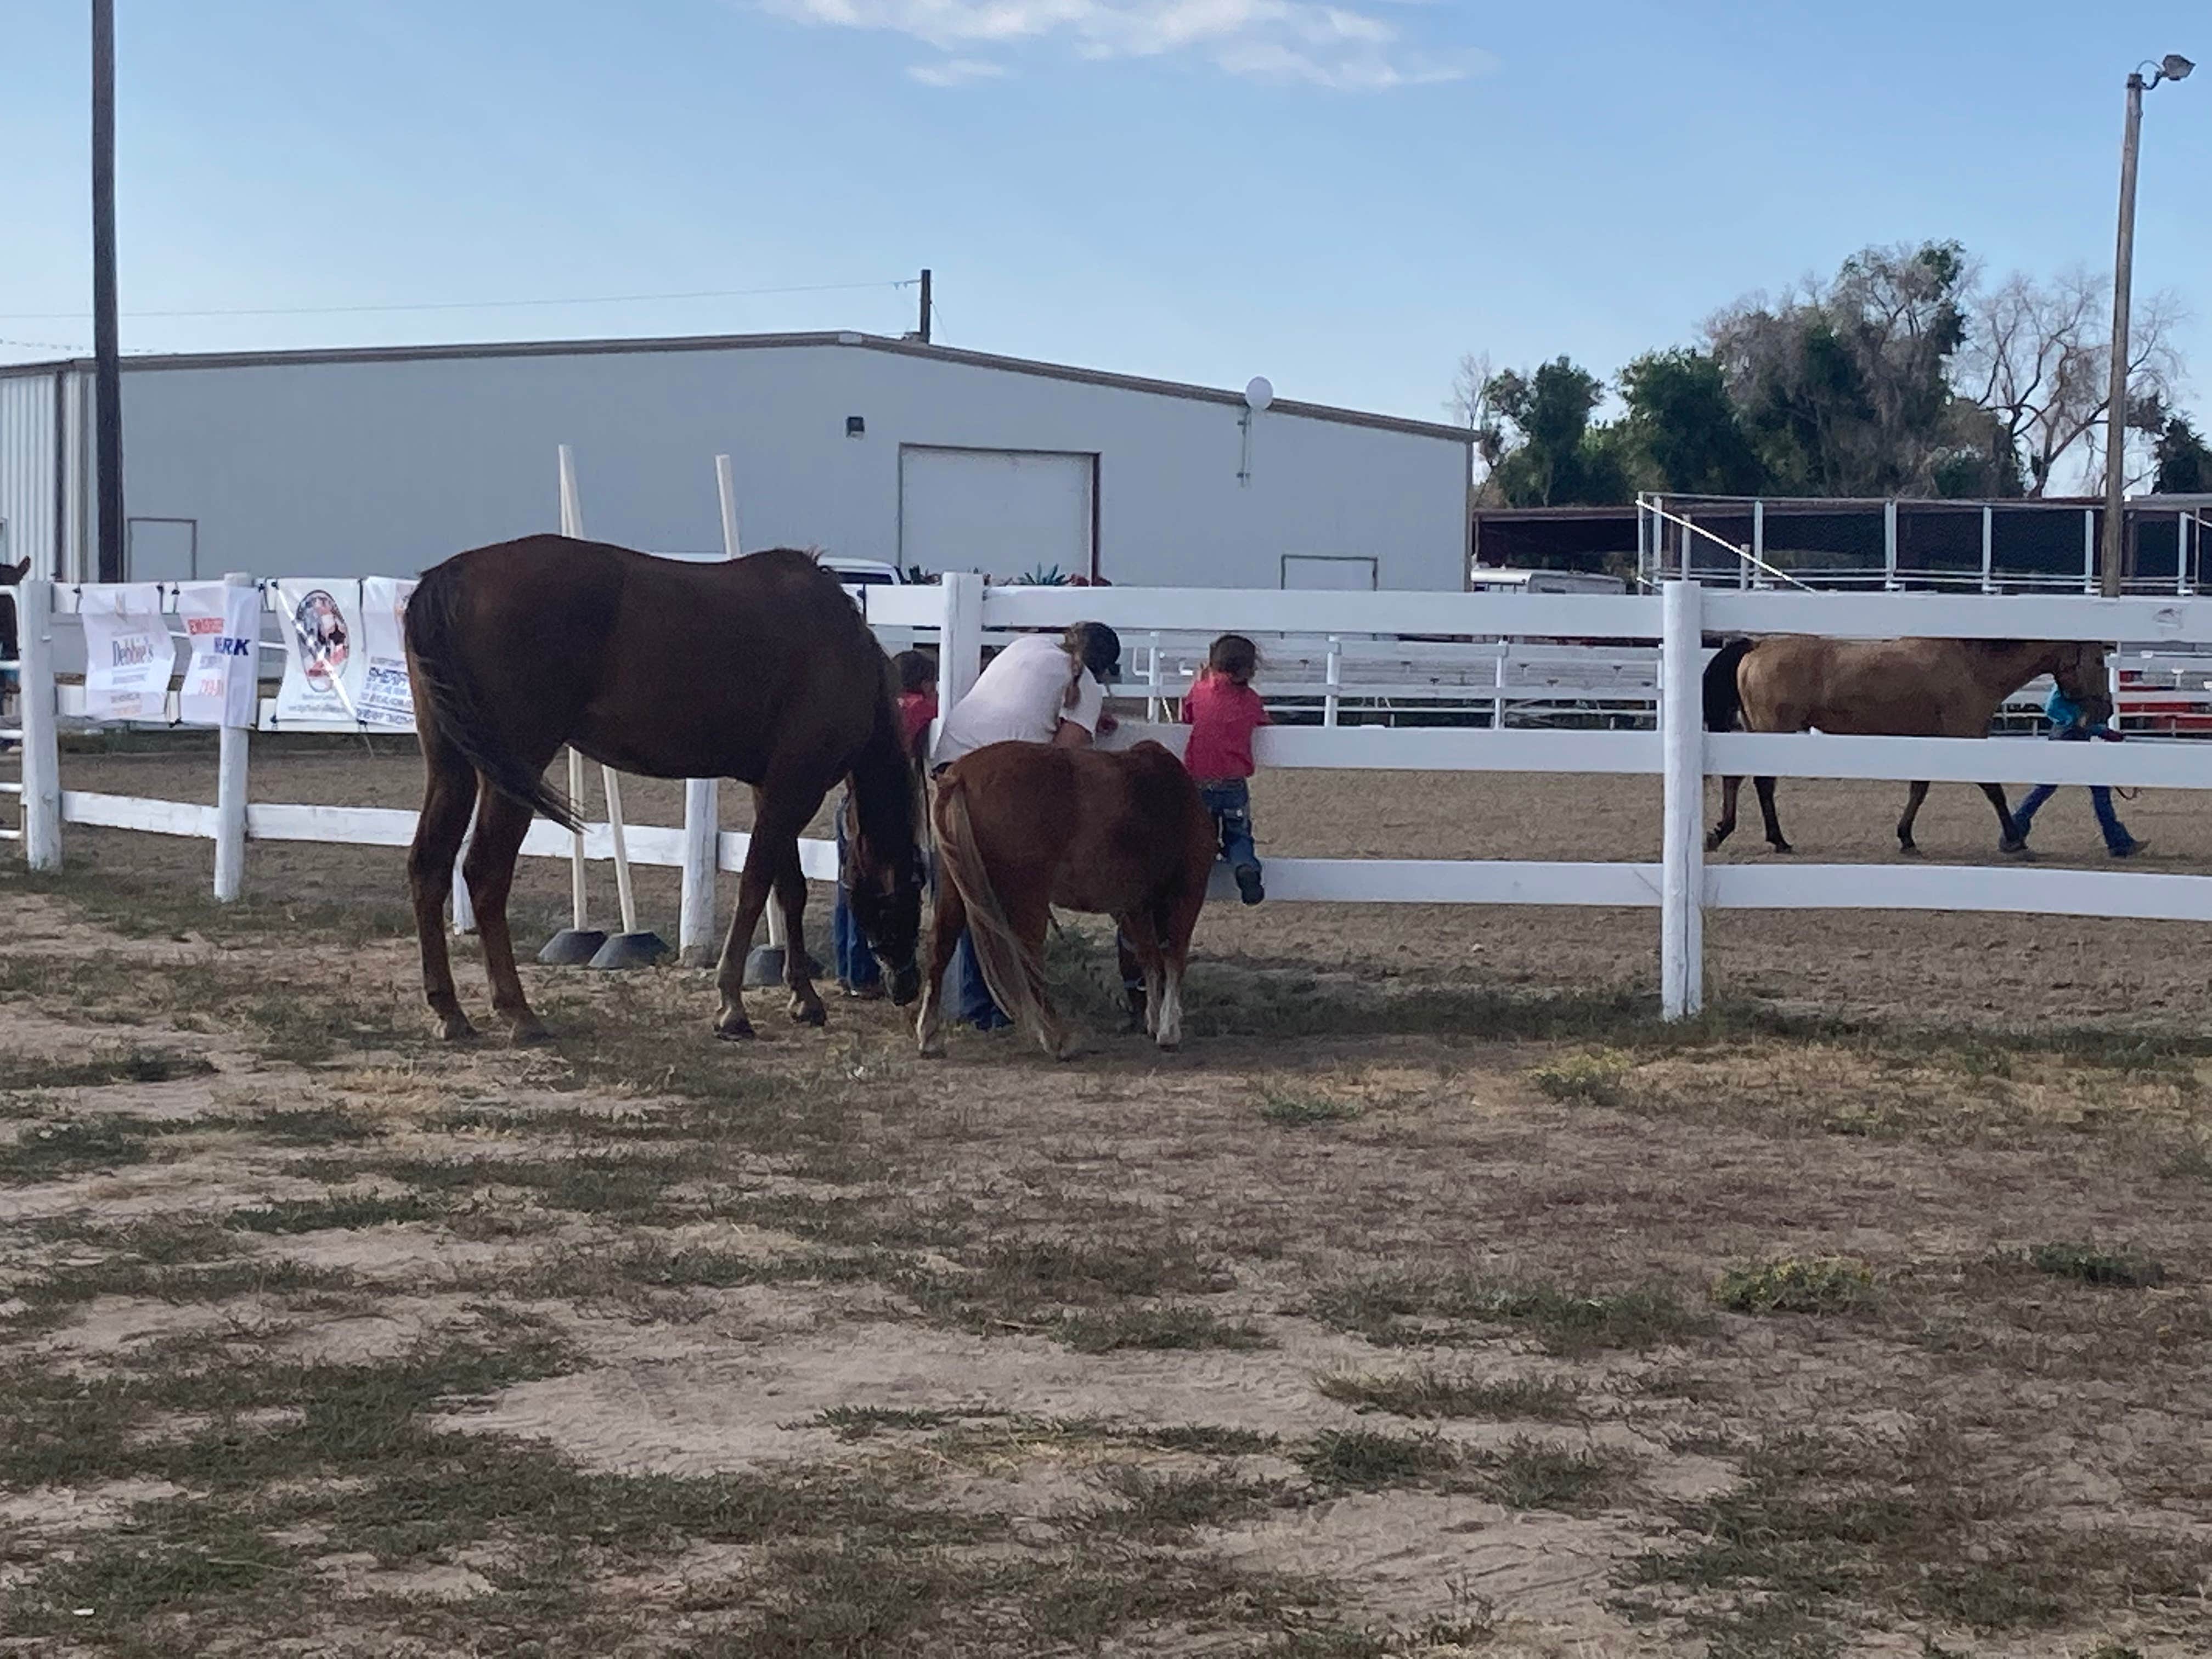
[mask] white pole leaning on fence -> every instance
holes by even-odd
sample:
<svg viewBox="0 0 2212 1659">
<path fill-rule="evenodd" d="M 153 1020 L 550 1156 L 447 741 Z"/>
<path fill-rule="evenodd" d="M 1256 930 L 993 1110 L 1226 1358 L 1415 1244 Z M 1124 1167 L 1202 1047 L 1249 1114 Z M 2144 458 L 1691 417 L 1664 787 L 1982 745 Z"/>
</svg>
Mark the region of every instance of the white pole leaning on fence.
<svg viewBox="0 0 2212 1659">
<path fill-rule="evenodd" d="M 58 708 L 52 632 L 54 583 L 27 580 L 15 587 L 19 644 L 19 701 L 22 731 L 21 818 L 26 864 L 32 871 L 51 871 L 62 867 L 61 794 L 58 774 Z"/>
<path fill-rule="evenodd" d="M 679 962 L 689 966 L 705 966 L 715 960 L 720 817 L 718 779 L 686 780 L 678 933 Z M 720 453 L 714 459 L 724 555 L 730 561 L 742 556 L 742 544 L 732 456 Z M 769 906 L 773 932 L 775 906 Z"/>
<path fill-rule="evenodd" d="M 1705 781 L 1702 678 L 1701 586 L 1692 581 L 1663 583 L 1660 720 L 1663 769 L 1663 823 L 1661 964 L 1662 1017 L 1671 1020 L 1693 1016 L 1703 1007 L 1702 914 L 1704 894 L 1704 807 Z"/>
<path fill-rule="evenodd" d="M 450 893 L 453 932 L 457 937 L 474 934 L 477 930 L 477 921 L 465 874 L 465 864 L 477 828 L 476 809 L 472 807 L 470 821 L 456 854 Z"/>
<path fill-rule="evenodd" d="M 246 841 L 252 714 L 245 726 L 234 726 L 227 720 L 220 729 L 214 881 L 214 896 L 219 902 L 234 902 L 242 894 Z M 226 573 L 222 580 L 226 588 L 252 586 L 253 579 L 244 573 Z M 259 606 L 256 605 L 257 635 Z"/>
<path fill-rule="evenodd" d="M 955 708 L 980 676 L 983 626 L 984 582 L 979 574 L 948 571 L 942 578 L 945 611 L 940 636 L 940 707 L 945 710 Z"/>
<path fill-rule="evenodd" d="M 558 495 L 561 533 L 565 537 L 581 538 L 580 511 L 571 447 L 564 443 L 557 447 Z M 588 902 L 585 836 L 580 828 L 572 833 L 572 928 L 580 933 L 588 927 Z M 568 757 L 568 793 L 572 806 L 580 813 L 584 788 L 584 764 L 582 756 L 571 746 Z"/>
</svg>

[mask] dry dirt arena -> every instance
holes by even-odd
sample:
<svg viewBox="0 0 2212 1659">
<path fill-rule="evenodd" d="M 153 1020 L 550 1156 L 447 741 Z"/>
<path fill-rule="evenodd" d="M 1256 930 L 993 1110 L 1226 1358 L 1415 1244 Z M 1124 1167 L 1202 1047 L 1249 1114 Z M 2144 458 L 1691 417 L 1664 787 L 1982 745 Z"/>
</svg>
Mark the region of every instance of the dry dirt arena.
<svg viewBox="0 0 2212 1659">
<path fill-rule="evenodd" d="M 64 876 L 0 878 L 0 1650 L 46 1655 L 1000 1656 L 2174 1656 L 2212 1652 L 2212 1042 L 2201 1015 L 2212 947 L 2193 927 L 1947 915 L 1729 914 L 1711 920 L 1713 1011 L 1686 1029 L 1656 1023 L 1651 912 L 1215 906 L 1200 923 L 1185 1051 L 1169 1057 L 1114 1030 L 1108 945 L 1085 926 L 1055 943 L 1060 1000 L 1093 1035 L 1087 1055 L 1059 1066 L 1007 1036 L 956 1036 L 949 1060 L 921 1062 L 896 1010 L 833 998 L 828 1031 L 796 1029 L 759 993 L 756 1044 L 714 1043 L 705 973 L 526 970 L 555 1044 L 441 1046 L 420 1007 L 398 850 L 255 845 L 244 904 L 207 902 L 207 845 L 72 829 Z M 1653 858 L 1656 781 L 1283 774 L 1255 789 L 1264 854 Z M 412 758 L 260 744 L 257 799 L 412 805 Z M 1785 821 L 1804 858 L 1886 858 L 1896 787 L 1784 785 Z M 67 787 L 210 799 L 210 753 L 67 755 Z M 2152 868 L 2212 872 L 2212 828 L 2186 796 L 2124 804 Z M 1931 860 L 1991 857 L 1995 826 L 1973 791 L 1938 787 L 1921 820 Z M 2051 862 L 2096 858 L 2085 797 L 2055 799 L 2035 836 Z M 533 945 L 565 903 L 566 866 L 533 862 L 517 911 Z M 673 933 L 673 872 L 640 877 L 647 922 Z M 631 784 L 634 819 L 674 823 L 674 790 Z M 462 947 L 464 999 L 484 1010 L 480 968 Z"/>
</svg>

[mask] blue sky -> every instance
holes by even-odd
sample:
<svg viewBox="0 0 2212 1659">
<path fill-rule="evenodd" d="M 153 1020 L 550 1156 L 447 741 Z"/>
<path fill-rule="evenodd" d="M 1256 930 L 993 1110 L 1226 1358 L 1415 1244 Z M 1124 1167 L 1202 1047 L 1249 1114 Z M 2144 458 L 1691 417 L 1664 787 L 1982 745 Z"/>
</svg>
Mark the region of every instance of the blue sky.
<svg viewBox="0 0 2212 1659">
<path fill-rule="evenodd" d="M 162 318 L 144 312 L 384 305 L 884 283 L 933 266 L 945 343 L 1231 386 L 1266 373 L 1283 395 L 1435 418 L 1462 351 L 1520 366 L 1563 352 L 1608 375 L 1638 349 L 1692 340 L 1713 309 L 1748 290 L 1776 290 L 1867 244 L 1955 236 L 1996 271 L 2109 265 L 2124 75 L 2139 60 L 2177 50 L 2212 64 L 2212 16 L 2197 0 L 2081 8 L 2035 0 L 1492 4 L 1367 0 L 636 0 L 629 5 L 434 0 L 327 6 L 283 0 L 118 0 L 121 282 L 125 349 L 185 349 L 840 327 L 895 332 L 912 325 L 913 293 L 885 287 L 586 307 Z M 0 103 L 1 313 L 81 312 L 89 287 L 83 0 L 14 0 L 4 25 L 10 95 Z M 2171 287 L 2197 315 L 2185 331 L 2198 410 L 2212 414 L 2212 70 L 2148 99 L 2138 233 L 2138 293 Z M 16 361 L 90 341 L 80 318 L 5 315 L 0 357 Z"/>
</svg>

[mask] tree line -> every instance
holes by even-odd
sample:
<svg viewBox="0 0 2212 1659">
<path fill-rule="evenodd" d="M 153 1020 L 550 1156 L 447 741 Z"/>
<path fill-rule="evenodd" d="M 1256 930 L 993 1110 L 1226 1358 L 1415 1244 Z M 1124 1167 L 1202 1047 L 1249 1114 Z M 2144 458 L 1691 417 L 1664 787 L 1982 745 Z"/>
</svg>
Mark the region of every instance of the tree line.
<svg viewBox="0 0 2212 1659">
<path fill-rule="evenodd" d="M 1776 299 L 1751 295 L 1713 316 L 1698 343 L 1635 357 L 1610 384 L 1564 356 L 1529 370 L 1496 369 L 1486 356 L 1463 357 L 1454 384 L 1454 414 L 1474 431 L 1484 501 L 1508 507 L 1627 503 L 1638 490 L 1723 495 L 2006 498 L 2100 490 L 2111 359 L 2109 283 L 2082 271 L 2044 283 L 2020 273 L 1988 283 L 1956 241 L 1867 249 L 1846 260 L 1829 281 L 1810 281 Z M 2212 447 L 2172 401 L 2185 370 L 2172 338 L 2183 313 L 2173 295 L 2161 292 L 2138 307 L 2130 331 L 2125 416 L 2130 489 L 2212 492 Z M 1618 393 L 1619 414 L 1596 419 L 1609 392 Z"/>
</svg>

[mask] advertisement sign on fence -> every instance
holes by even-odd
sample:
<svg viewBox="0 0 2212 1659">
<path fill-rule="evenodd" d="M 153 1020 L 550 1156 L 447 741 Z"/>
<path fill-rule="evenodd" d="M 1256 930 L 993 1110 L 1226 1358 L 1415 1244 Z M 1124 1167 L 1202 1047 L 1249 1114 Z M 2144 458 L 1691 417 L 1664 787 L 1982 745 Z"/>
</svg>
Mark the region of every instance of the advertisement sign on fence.
<svg viewBox="0 0 2212 1659">
<path fill-rule="evenodd" d="M 415 580 L 378 576 L 362 580 L 362 639 L 366 667 L 359 713 L 364 724 L 388 729 L 411 730 L 414 724 L 411 690 L 404 651 L 404 623 L 406 604 L 416 586 Z"/>
<path fill-rule="evenodd" d="M 251 727 L 258 714 L 258 658 L 262 597 L 257 586 L 207 582 L 180 585 L 176 604 L 191 652 L 179 703 L 179 720 L 188 725 Z"/>
<path fill-rule="evenodd" d="M 92 719 L 159 720 L 166 719 L 166 701 L 176 653 L 163 619 L 159 583 L 100 585 L 84 589 L 80 608 L 87 648 L 85 710 Z"/>
<path fill-rule="evenodd" d="M 286 646 L 285 665 L 272 722 L 278 728 L 305 726 L 353 728 L 362 723 L 362 702 L 366 676 L 366 657 L 357 634 L 362 584 L 356 579 L 283 579 L 271 583 L 279 628 Z"/>
</svg>

